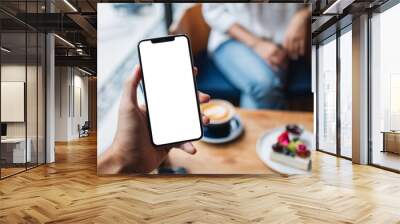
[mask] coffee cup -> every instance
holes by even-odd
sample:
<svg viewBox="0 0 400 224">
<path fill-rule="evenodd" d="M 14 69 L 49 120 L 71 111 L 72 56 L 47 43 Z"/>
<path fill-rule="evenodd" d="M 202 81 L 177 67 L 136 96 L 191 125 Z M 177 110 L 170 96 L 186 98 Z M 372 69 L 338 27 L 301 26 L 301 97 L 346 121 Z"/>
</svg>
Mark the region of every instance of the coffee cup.
<svg viewBox="0 0 400 224">
<path fill-rule="evenodd" d="M 212 138 L 222 138 L 226 137 L 230 134 L 231 130 L 231 122 L 236 113 L 235 114 L 235 109 L 233 105 L 227 101 L 218 99 L 214 99 L 200 106 L 202 113 L 210 119 L 210 123 L 203 127 L 205 137 Z"/>
</svg>

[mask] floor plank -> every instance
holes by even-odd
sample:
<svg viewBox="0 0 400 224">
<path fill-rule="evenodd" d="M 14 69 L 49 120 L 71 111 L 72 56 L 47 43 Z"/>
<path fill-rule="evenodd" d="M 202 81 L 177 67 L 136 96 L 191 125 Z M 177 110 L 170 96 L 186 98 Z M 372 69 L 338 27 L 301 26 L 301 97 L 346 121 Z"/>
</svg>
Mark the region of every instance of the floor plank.
<svg viewBox="0 0 400 224">
<path fill-rule="evenodd" d="M 187 177 L 148 177 L 144 176 L 128 177 L 112 176 L 99 178 L 96 174 L 96 137 L 90 137 L 68 143 L 58 143 L 56 147 L 56 163 L 39 167 L 0 181 L 0 223 L 147 223 L 316 223 L 400 223 L 400 175 L 369 166 L 354 165 L 349 161 L 317 152 L 314 158 L 312 174 L 306 176 L 284 177 L 275 174 L 257 175 L 202 176 L 198 175 Z"/>
</svg>

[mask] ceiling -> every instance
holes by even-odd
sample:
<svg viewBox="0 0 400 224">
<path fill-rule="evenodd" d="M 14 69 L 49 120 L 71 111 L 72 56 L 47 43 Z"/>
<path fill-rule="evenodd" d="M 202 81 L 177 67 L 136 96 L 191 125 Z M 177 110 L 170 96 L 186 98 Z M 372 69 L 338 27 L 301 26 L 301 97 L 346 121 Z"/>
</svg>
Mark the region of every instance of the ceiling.
<svg viewBox="0 0 400 224">
<path fill-rule="evenodd" d="M 68 1 L 60 0 L 0 0 L 0 21 L 2 33 L 2 45 L 13 50 L 6 55 L 2 51 L 3 59 L 16 60 L 27 53 L 27 57 L 30 58 L 30 52 L 33 56 L 37 48 L 33 44 L 29 43 L 34 35 L 27 34 L 28 46 L 25 42 L 25 31 L 31 32 L 53 32 L 58 35 L 55 40 L 56 65 L 63 65 L 78 66 L 86 69 L 96 74 L 96 5 L 97 1 L 87 0 L 70 0 Z"/>
<path fill-rule="evenodd" d="M 97 3 L 110 2 L 135 2 L 133 1 L 103 0 L 1 0 L 0 5 L 0 21 L 2 32 L 11 32 L 15 34 L 7 34 L 5 38 L 10 38 L 15 41 L 15 45 L 24 44 L 21 39 L 16 33 L 27 28 L 41 32 L 55 32 L 60 38 L 55 38 L 56 50 L 56 63 L 59 65 L 68 65 L 85 66 L 92 71 L 96 72 L 97 14 Z M 306 0 L 302 1 L 290 0 L 272 0 L 271 2 L 290 2 L 311 3 L 313 12 L 313 37 L 319 35 L 333 23 L 349 12 L 360 11 L 366 8 L 382 4 L 385 0 Z M 326 13 L 328 8 L 333 8 L 333 13 Z M 74 47 L 62 40 L 63 39 L 74 45 Z M 343 3 L 337 5 L 335 1 Z M 335 13 L 336 9 L 339 14 Z"/>
</svg>

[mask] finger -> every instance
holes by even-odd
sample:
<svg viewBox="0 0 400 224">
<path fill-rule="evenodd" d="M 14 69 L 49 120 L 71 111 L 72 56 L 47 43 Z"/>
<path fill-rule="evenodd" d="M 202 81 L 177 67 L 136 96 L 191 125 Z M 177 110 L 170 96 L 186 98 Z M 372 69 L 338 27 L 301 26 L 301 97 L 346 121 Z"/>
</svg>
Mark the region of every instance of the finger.
<svg viewBox="0 0 400 224">
<path fill-rule="evenodd" d="M 137 96 L 136 98 L 137 92 L 137 88 L 139 84 L 142 77 L 142 73 L 140 65 L 136 65 L 134 69 L 133 75 L 132 90 L 133 88 L 132 95 L 133 98 L 136 102 L 137 100 Z"/>
<path fill-rule="evenodd" d="M 196 76 L 197 76 L 198 72 L 198 70 L 196 66 L 194 66 L 193 69 L 193 75 Z"/>
<path fill-rule="evenodd" d="M 133 74 L 134 72 L 134 83 L 133 81 L 134 88 L 137 88 L 138 85 L 141 80 L 142 76 L 142 72 L 141 67 L 139 64 L 135 66 L 134 70 Z"/>
<path fill-rule="evenodd" d="M 280 50 L 276 55 L 274 58 L 274 63 L 275 63 L 280 66 L 283 64 L 285 57 L 285 52 L 282 50 Z"/>
<path fill-rule="evenodd" d="M 271 67 L 274 71 L 278 71 L 279 69 L 278 70 L 279 64 L 277 63 L 277 59 L 274 57 L 270 57 L 268 61 L 267 62 Z"/>
<path fill-rule="evenodd" d="M 138 105 L 137 100 L 137 88 L 142 76 L 141 74 L 141 70 L 139 65 L 136 65 L 133 72 L 133 75 L 130 75 L 125 82 L 124 87 L 123 93 L 121 101 L 125 103 L 124 104 L 132 103 L 134 107 Z"/>
<path fill-rule="evenodd" d="M 145 113 L 147 112 L 147 109 L 145 104 L 141 104 L 143 105 L 139 105 L 140 110 Z"/>
<path fill-rule="evenodd" d="M 300 47 L 299 52 L 300 56 L 304 56 L 305 54 L 305 41 L 301 41 L 300 43 Z"/>
<path fill-rule="evenodd" d="M 209 124 L 210 120 L 209 117 L 208 117 L 204 115 L 202 115 L 202 121 L 204 125 L 205 125 Z"/>
<path fill-rule="evenodd" d="M 197 151 L 195 147 L 194 147 L 192 143 L 188 142 L 184 143 L 179 146 L 180 149 L 189 154 L 193 154 L 192 155 L 196 153 Z"/>
<path fill-rule="evenodd" d="M 209 102 L 210 98 L 210 95 L 203 93 L 199 91 L 198 90 L 198 95 L 200 103 L 205 103 Z"/>
<path fill-rule="evenodd" d="M 283 48 L 286 49 L 288 48 L 288 44 L 289 42 L 287 37 L 286 37 L 283 42 Z"/>
<path fill-rule="evenodd" d="M 297 60 L 299 52 L 298 53 L 299 47 L 299 41 L 295 40 L 297 41 L 294 41 L 293 45 L 292 58 L 292 59 Z"/>
</svg>

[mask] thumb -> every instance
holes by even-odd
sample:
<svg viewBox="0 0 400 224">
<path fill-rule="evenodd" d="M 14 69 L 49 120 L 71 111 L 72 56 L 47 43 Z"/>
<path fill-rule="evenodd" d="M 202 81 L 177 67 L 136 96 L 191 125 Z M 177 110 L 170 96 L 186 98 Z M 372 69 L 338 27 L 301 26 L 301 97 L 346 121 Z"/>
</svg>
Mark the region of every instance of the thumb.
<svg viewBox="0 0 400 224">
<path fill-rule="evenodd" d="M 136 65 L 134 69 L 133 76 L 132 86 L 133 90 L 131 94 L 132 99 L 136 104 L 137 105 L 137 89 L 140 82 L 142 78 L 142 71 L 140 65 Z"/>
<path fill-rule="evenodd" d="M 133 75 L 129 76 L 125 83 L 123 94 L 123 100 L 126 102 L 132 102 L 134 106 L 138 106 L 137 97 L 137 88 L 141 79 L 142 75 L 140 66 L 138 65 L 136 65 L 134 69 Z"/>
<path fill-rule="evenodd" d="M 189 154 L 193 154 L 192 155 L 196 153 L 197 150 L 196 149 L 191 142 L 187 142 L 182 144 L 179 146 L 180 149 Z"/>
</svg>

